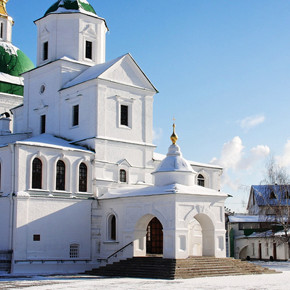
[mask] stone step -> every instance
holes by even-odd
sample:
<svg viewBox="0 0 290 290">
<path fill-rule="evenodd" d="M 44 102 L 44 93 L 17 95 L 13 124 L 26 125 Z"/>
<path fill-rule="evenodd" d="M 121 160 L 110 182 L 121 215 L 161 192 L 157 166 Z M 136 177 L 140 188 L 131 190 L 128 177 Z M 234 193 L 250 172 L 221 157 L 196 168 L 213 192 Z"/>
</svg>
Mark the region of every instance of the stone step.
<svg viewBox="0 0 290 290">
<path fill-rule="evenodd" d="M 275 271 L 271 270 L 246 262 L 229 258 L 199 257 L 192 257 L 183 260 L 165 259 L 158 257 L 133 257 L 135 258 L 119 261 L 85 273 L 92 275 L 116 277 L 129 277 L 152 278 L 166 279 L 185 278 L 220 276 L 254 274 L 271 273 L 275 273 Z"/>
</svg>

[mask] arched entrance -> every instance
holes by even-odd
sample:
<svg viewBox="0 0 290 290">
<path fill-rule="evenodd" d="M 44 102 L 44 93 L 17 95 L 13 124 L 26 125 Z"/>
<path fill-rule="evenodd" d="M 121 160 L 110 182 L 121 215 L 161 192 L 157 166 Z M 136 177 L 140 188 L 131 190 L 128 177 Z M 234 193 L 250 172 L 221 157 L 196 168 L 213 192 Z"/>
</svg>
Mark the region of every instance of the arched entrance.
<svg viewBox="0 0 290 290">
<path fill-rule="evenodd" d="M 188 223 L 189 239 L 189 256 L 215 256 L 215 246 L 214 231 L 214 227 L 213 223 L 209 217 L 205 214 L 198 214 L 193 217 L 195 218 Z"/>
<path fill-rule="evenodd" d="M 146 254 L 163 254 L 163 229 L 162 225 L 159 220 L 155 217 L 149 222 L 149 223 L 147 227 L 146 242 Z"/>
</svg>

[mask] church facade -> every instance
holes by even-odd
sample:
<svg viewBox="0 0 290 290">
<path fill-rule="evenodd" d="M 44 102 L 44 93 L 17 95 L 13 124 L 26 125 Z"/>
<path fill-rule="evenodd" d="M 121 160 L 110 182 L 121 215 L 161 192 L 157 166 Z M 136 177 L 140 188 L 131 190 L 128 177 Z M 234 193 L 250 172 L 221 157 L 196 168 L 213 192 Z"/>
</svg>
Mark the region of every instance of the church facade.
<svg viewBox="0 0 290 290">
<path fill-rule="evenodd" d="M 0 125 L 3 129 L 0 138 L 0 252 L 11 256 L 11 272 L 16 273 L 63 273 L 82 272 L 114 260 L 136 256 L 161 255 L 165 258 L 183 259 L 191 255 L 225 257 L 224 203 L 227 195 L 220 191 L 221 167 L 187 161 L 183 158 L 174 132 L 167 156 L 156 154 L 153 142 L 153 99 L 157 90 L 129 53 L 109 61 L 105 58 L 107 22 L 97 15 L 93 7 L 86 0 L 62 1 L 55 2 L 35 23 L 37 27 L 37 61 L 35 69 L 29 65 L 16 53 L 25 70 L 13 76 L 11 70 L 1 72 L 0 96 L 19 102 L 5 107 L 0 103 L 1 111 Z M 5 0 L 0 2 L 0 26 L 10 25 L 11 29 L 7 29 L 9 37 L 1 38 L 1 47 L 11 46 L 12 18 L 7 13 Z M 15 87 L 16 77 L 23 89 L 23 95 L 5 89 L 9 86 Z"/>
</svg>

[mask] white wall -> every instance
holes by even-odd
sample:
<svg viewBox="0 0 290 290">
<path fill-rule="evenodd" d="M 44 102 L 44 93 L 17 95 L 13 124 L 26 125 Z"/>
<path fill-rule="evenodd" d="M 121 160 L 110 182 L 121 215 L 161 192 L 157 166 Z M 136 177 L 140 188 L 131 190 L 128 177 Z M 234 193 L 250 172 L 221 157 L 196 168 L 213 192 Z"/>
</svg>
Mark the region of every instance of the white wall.
<svg viewBox="0 0 290 290">
<path fill-rule="evenodd" d="M 11 201 L 9 197 L 0 197 L 0 251 L 3 250 L 11 250 L 10 239 L 11 216 Z"/>
<path fill-rule="evenodd" d="M 13 273 L 27 273 L 31 272 L 46 273 L 54 273 L 61 272 L 64 266 L 66 268 L 65 272 L 72 272 L 76 271 L 73 262 L 69 263 L 70 257 L 70 244 L 80 244 L 79 258 L 74 260 L 91 260 L 91 200 L 84 200 L 41 198 L 32 198 L 18 196 L 15 200 L 16 204 L 15 224 L 14 235 L 14 244 Z M 33 241 L 33 235 L 40 234 L 40 241 Z M 84 271 L 87 267 L 85 262 L 81 262 Z M 65 263 L 60 267 L 58 265 L 62 259 Z M 33 264 L 25 263 L 20 261 L 28 261 L 31 260 Z M 47 263 L 36 263 L 36 260 L 45 261 Z M 52 260 L 51 265 L 47 262 L 48 260 Z M 82 267 L 79 263 L 77 267 Z"/>
</svg>

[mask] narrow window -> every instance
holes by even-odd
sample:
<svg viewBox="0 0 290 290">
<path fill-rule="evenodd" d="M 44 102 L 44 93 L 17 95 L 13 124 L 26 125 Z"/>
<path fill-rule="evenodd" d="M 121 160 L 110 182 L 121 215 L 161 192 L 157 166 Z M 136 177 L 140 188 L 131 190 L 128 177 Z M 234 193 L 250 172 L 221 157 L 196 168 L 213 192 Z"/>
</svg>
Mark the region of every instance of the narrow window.
<svg viewBox="0 0 290 290">
<path fill-rule="evenodd" d="M 70 247 L 70 258 L 79 258 L 79 245 L 77 244 L 71 244 Z"/>
<path fill-rule="evenodd" d="M 125 175 L 127 175 L 125 170 L 123 169 L 121 169 L 120 172 L 120 182 L 124 182 L 123 183 L 127 182 L 127 176 Z"/>
<path fill-rule="evenodd" d="M 92 42 L 88 41 L 86 41 L 85 56 L 85 58 L 90 59 L 92 59 Z"/>
<path fill-rule="evenodd" d="M 109 224 L 108 222 L 109 226 L 109 239 L 115 241 L 116 239 L 116 219 L 115 215 L 111 215 L 109 218 Z"/>
<path fill-rule="evenodd" d="M 124 105 L 121 105 L 121 119 L 120 121 L 121 125 L 128 126 L 128 106 Z"/>
<path fill-rule="evenodd" d="M 48 58 L 48 42 L 44 42 L 43 45 L 43 60 L 47 60 Z"/>
<path fill-rule="evenodd" d="M 0 38 L 3 38 L 3 23 L 1 23 L 0 26 Z"/>
<path fill-rule="evenodd" d="M 40 159 L 39 158 L 35 158 L 32 163 L 32 188 L 35 189 L 41 189 L 42 187 L 42 163 Z"/>
<path fill-rule="evenodd" d="M 75 105 L 74 107 L 73 105 L 73 116 L 72 125 L 75 126 L 79 125 L 79 105 Z"/>
<path fill-rule="evenodd" d="M 56 190 L 65 190 L 65 163 L 61 160 L 60 159 L 57 163 L 56 174 Z"/>
<path fill-rule="evenodd" d="M 199 174 L 198 177 L 198 184 L 199 186 L 203 186 L 204 188 L 205 184 L 205 179 L 203 175 L 201 174 Z"/>
<path fill-rule="evenodd" d="M 40 130 L 40 134 L 44 134 L 46 131 L 46 115 L 41 115 L 41 121 Z"/>
<path fill-rule="evenodd" d="M 82 163 L 81 163 L 79 167 L 79 192 L 87 192 L 87 168 L 86 164 Z"/>
<path fill-rule="evenodd" d="M 33 237 L 33 241 L 40 241 L 40 234 L 34 234 Z"/>
</svg>

